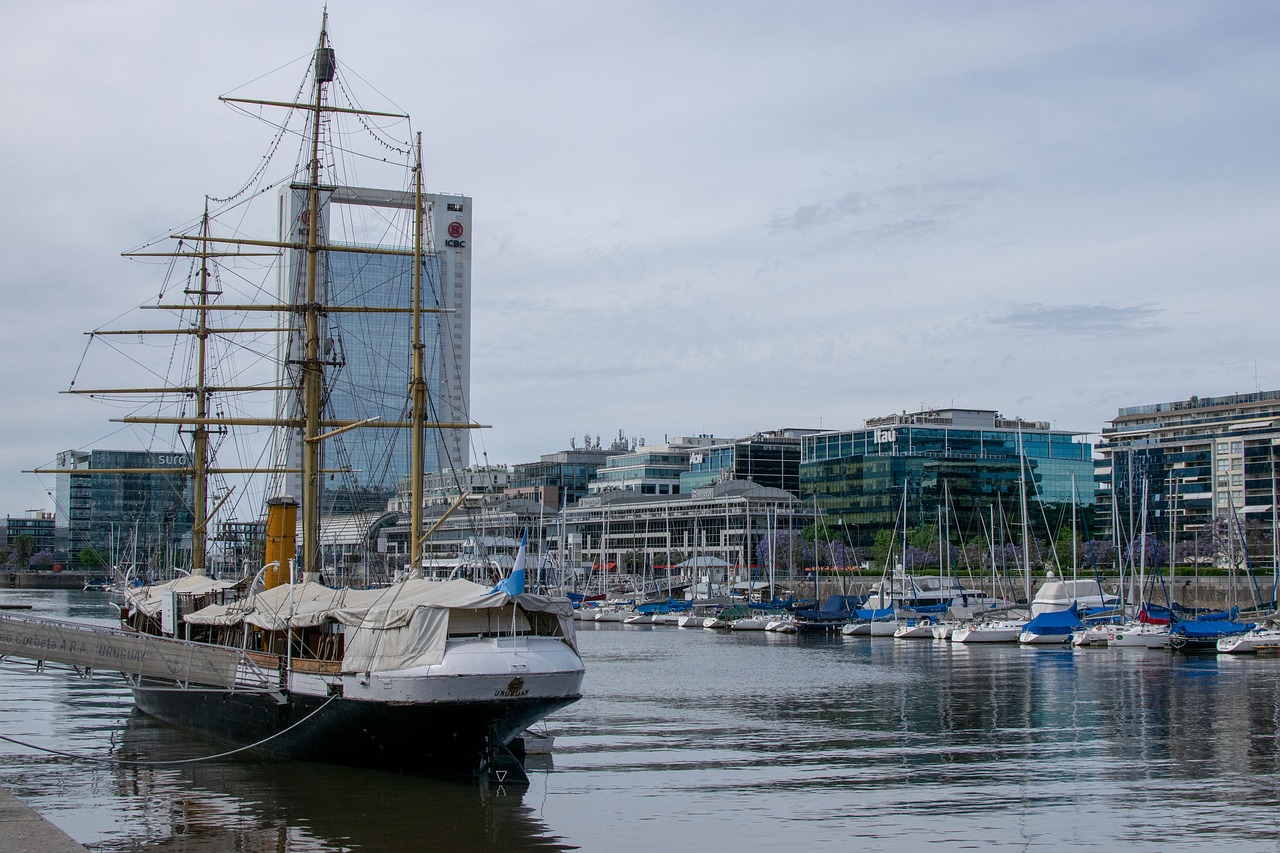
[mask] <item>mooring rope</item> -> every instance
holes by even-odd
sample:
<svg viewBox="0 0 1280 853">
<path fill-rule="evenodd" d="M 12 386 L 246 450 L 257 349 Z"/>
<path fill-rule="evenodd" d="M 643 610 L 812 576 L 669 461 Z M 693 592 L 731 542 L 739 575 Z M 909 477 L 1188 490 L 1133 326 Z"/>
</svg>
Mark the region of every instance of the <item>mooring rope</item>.
<svg viewBox="0 0 1280 853">
<path fill-rule="evenodd" d="M 214 760 L 234 755 L 238 753 L 257 748 L 303 724 L 323 710 L 340 695 L 334 693 L 325 703 L 301 719 L 287 727 L 257 742 L 228 751 L 196 758 L 154 761 L 107 758 L 77 754 L 28 743 L 12 737 L 0 735 L 0 739 L 24 747 L 75 760 L 94 763 L 136 766 L 157 766 L 191 764 Z"/>
</svg>

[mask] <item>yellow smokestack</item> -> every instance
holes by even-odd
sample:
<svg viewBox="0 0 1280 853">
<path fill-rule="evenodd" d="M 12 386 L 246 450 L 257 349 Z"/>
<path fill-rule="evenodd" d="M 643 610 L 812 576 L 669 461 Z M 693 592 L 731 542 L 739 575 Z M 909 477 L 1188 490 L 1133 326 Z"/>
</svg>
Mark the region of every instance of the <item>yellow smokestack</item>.
<svg viewBox="0 0 1280 853">
<path fill-rule="evenodd" d="M 264 588 L 269 589 L 290 582 L 289 566 L 296 553 L 296 531 L 298 502 L 289 496 L 273 497 L 267 501 L 267 518 L 265 560 L 268 567 L 264 573 Z"/>
</svg>

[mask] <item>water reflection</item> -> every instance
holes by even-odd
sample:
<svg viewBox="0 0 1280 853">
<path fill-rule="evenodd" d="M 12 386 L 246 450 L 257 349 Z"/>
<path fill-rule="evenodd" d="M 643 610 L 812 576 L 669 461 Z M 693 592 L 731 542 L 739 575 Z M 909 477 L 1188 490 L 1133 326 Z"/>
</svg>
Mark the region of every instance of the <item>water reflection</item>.
<svg viewBox="0 0 1280 853">
<path fill-rule="evenodd" d="M 791 826 L 777 841 L 857 839 L 869 850 L 930 843 L 1057 849 L 1130 839 L 1170 849 L 1208 842 L 1234 849 L 1277 849 L 1275 812 L 1280 754 L 1275 740 L 1280 713 L 1280 662 L 1273 658 L 1233 659 L 1126 650 L 955 646 L 927 641 L 802 636 L 781 643 L 758 637 L 611 626 L 582 632 L 588 665 L 587 700 L 560 714 L 569 733 L 557 765 L 591 781 L 571 788 L 585 799 L 626 791 L 643 796 L 650 811 L 690 809 L 690 802 L 750 803 L 751 839 L 768 840 L 776 823 Z"/>
<path fill-rule="evenodd" d="M 553 837 L 523 802 L 524 788 L 447 782 L 360 769 L 287 761 L 226 760 L 171 768 L 120 766 L 113 769 L 114 793 L 132 803 L 125 819 L 146 831 L 98 845 L 101 850 L 157 850 L 191 853 L 208 850 L 267 851 L 434 850 L 485 851 L 498 849 L 540 851 L 571 849 Z M 174 730 L 137 713 L 128 719 L 121 744 L 121 755 L 183 757 L 206 752 L 219 746 Z"/>
</svg>

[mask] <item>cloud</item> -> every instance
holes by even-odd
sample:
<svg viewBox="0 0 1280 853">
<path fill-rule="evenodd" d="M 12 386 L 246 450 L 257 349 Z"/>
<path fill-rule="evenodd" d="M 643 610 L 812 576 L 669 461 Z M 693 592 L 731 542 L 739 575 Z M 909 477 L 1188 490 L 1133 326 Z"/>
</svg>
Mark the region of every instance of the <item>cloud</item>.
<svg viewBox="0 0 1280 853">
<path fill-rule="evenodd" d="M 1166 331 L 1166 326 L 1156 321 L 1165 313 L 1163 308 L 1150 304 L 1118 306 L 1101 304 L 1049 305 L 1039 304 L 1017 305 L 1003 315 L 990 315 L 985 318 L 986 322 L 1012 331 L 1035 335 L 1045 334 L 1084 337 L 1101 337 L 1149 335 Z"/>
</svg>

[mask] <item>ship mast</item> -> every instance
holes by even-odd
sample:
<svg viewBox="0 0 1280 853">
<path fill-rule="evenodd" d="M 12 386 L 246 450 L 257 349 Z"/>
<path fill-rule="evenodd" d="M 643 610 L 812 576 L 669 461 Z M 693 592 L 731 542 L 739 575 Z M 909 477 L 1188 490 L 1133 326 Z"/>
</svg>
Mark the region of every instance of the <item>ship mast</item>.
<svg viewBox="0 0 1280 853">
<path fill-rule="evenodd" d="M 422 285 L 424 212 L 421 137 L 419 132 L 415 144 L 413 293 L 411 407 L 412 430 L 410 466 L 410 575 L 416 577 L 421 575 L 424 541 L 423 471 L 425 466 L 425 414 L 427 403 L 427 393 L 424 364 L 425 345 L 422 338 Z"/>
<path fill-rule="evenodd" d="M 323 385 L 323 367 L 320 361 L 320 312 L 317 269 L 320 247 L 318 239 L 320 213 L 319 190 L 320 168 L 320 138 L 325 84 L 334 80 L 334 51 L 327 46 L 327 21 L 322 27 L 314 61 L 314 87 L 306 249 L 306 298 L 303 306 L 305 325 L 305 353 L 301 366 L 301 385 L 303 410 L 302 467 L 303 493 L 301 503 L 303 530 L 300 567 L 304 576 L 320 573 L 319 550 L 321 471 L 320 413 Z"/>
<path fill-rule="evenodd" d="M 207 423 L 209 392 L 206 373 L 209 330 L 207 306 L 210 302 L 208 244 L 206 239 L 201 245 L 201 256 L 198 294 L 200 307 L 197 311 L 197 327 L 195 334 L 197 345 L 197 359 L 195 381 L 196 423 L 193 427 L 193 496 L 192 561 L 191 574 L 199 576 L 206 575 L 208 511 L 207 494 L 209 459 L 209 427 Z M 206 197 L 201 236 L 207 238 L 209 233 L 208 201 Z"/>
<path fill-rule="evenodd" d="M 424 544 L 435 529 L 425 530 L 422 472 L 425 466 L 426 429 L 477 429 L 484 425 L 466 421 L 441 423 L 427 420 L 429 402 L 421 315 L 449 310 L 423 306 L 424 260 L 430 250 L 426 240 L 421 133 L 417 135 L 414 157 L 414 232 L 412 249 L 330 244 L 321 227 L 321 124 L 329 113 L 408 119 L 407 115 L 326 104 L 326 86 L 337 78 L 334 50 L 328 46 L 326 13 L 313 59 L 313 97 L 296 103 L 222 96 L 222 102 L 303 110 L 309 115 L 310 129 L 305 232 L 299 239 L 259 240 L 213 235 L 208 200 L 198 234 L 171 234 L 179 243 L 178 252 L 128 252 L 127 257 L 201 257 L 198 286 L 186 292 L 199 298 L 197 303 L 147 305 L 143 307 L 165 310 L 196 310 L 196 323 L 169 329 L 96 330 L 90 335 L 191 335 L 197 339 L 196 374 L 189 385 L 155 388 L 81 389 L 63 392 L 88 395 L 124 393 L 181 394 L 195 399 L 195 412 L 174 417 L 131 415 L 112 421 L 126 424 L 171 425 L 188 429 L 192 437 L 192 461 L 188 467 L 162 469 L 167 473 L 193 477 L 192 574 L 208 574 L 208 525 L 230 496 L 229 491 L 211 508 L 208 481 L 210 474 L 301 474 L 301 493 L 298 497 L 302 534 L 295 568 L 304 578 L 315 579 L 320 570 L 321 489 L 324 475 L 338 471 L 323 468 L 322 442 L 354 428 L 411 429 L 411 567 L 420 573 Z M 413 415 L 407 420 L 370 418 L 355 421 L 323 417 L 325 366 L 322 338 L 324 318 L 334 314 L 400 314 L 413 312 L 411 375 L 409 389 Z M 302 351 L 295 381 L 277 386 L 211 385 L 207 374 L 208 338 L 222 334 L 285 332 L 302 335 Z M 330 251 L 413 257 L 412 306 L 326 305 L 319 255 Z M 212 287 L 210 258 L 274 256 L 281 250 L 306 252 L 304 282 L 285 304 L 223 304 L 212 301 L 221 295 Z M 300 465 L 243 468 L 213 467 L 211 431 L 254 426 L 281 427 L 301 433 Z M 210 410 L 214 393 L 293 390 L 300 408 L 276 417 L 227 417 Z M 290 313 L 295 319 L 290 328 L 225 328 L 209 325 L 210 311 Z M 155 468 L 81 469 L 36 469 L 33 473 L 62 474 L 155 474 Z M 438 521 L 436 527 L 464 501 L 461 497 Z M 183 243 L 200 246 L 198 251 L 184 250 Z M 254 248 L 276 250 L 262 253 L 245 250 Z"/>
</svg>

